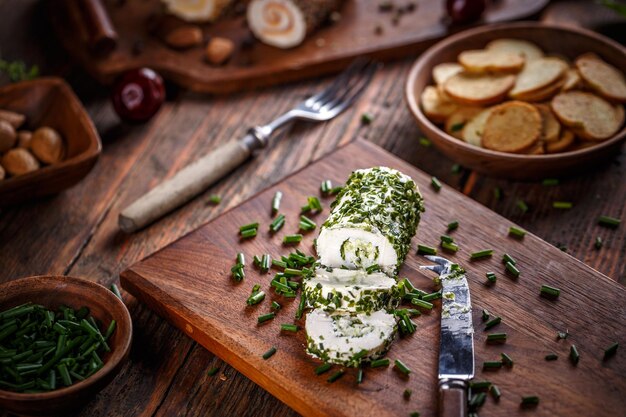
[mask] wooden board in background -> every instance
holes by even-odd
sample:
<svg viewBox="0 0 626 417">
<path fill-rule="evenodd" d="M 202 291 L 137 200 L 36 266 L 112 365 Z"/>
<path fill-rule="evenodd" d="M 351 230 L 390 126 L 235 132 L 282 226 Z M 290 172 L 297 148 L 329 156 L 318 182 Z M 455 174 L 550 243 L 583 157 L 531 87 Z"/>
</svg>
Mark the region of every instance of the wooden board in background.
<svg viewBox="0 0 626 417">
<path fill-rule="evenodd" d="M 144 66 L 150 67 L 182 86 L 200 92 L 221 93 L 287 82 L 333 72 L 341 69 L 357 56 L 366 55 L 385 60 L 417 53 L 448 34 L 466 27 L 449 27 L 445 19 L 445 1 L 416 1 L 417 8 L 403 16 L 394 25 L 392 13 L 381 13 L 378 8 L 379 2 L 367 0 L 349 0 L 342 10 L 340 22 L 317 31 L 298 47 L 286 51 L 254 42 L 251 47 L 241 48 L 242 43 L 249 41 L 251 36 L 242 17 L 225 19 L 213 25 L 203 25 L 206 36 L 223 36 L 233 40 L 237 45 L 236 52 L 225 66 L 211 66 L 204 61 L 204 47 L 183 51 L 172 50 L 149 32 L 155 18 L 161 12 L 162 6 L 159 0 L 104 2 L 120 39 L 117 49 L 107 57 L 91 54 L 78 35 L 76 29 L 56 1 L 50 1 L 50 14 L 54 28 L 68 52 L 98 80 L 107 83 L 126 70 Z M 491 23 L 523 19 L 538 13 L 549 2 L 545 0 L 498 0 L 490 3 L 481 23 Z M 139 40 L 143 43 L 143 51 L 138 54 L 133 53 L 134 46 Z M 382 27 L 382 34 L 376 34 L 376 26 Z"/>
<path fill-rule="evenodd" d="M 388 354 L 389 359 L 402 359 L 413 371 L 408 379 L 402 378 L 392 369 L 366 369 L 363 384 L 356 385 L 354 369 L 332 385 L 326 382 L 327 375 L 316 376 L 312 370 L 320 363 L 305 355 L 305 333 L 280 334 L 280 323 L 292 323 L 297 303 L 276 296 L 269 286 L 271 274 L 261 275 L 249 264 L 246 269 L 247 279 L 239 284 L 233 283 L 229 273 L 237 252 L 244 251 L 248 264 L 254 254 L 269 253 L 275 257 L 293 250 L 281 245 L 282 235 L 296 232 L 300 207 L 309 195 L 317 195 L 320 182 L 325 178 L 341 185 L 353 169 L 382 165 L 399 169 L 416 180 L 426 200 L 426 208 L 413 247 L 419 242 L 435 246 L 451 220 L 459 219 L 461 226 L 452 234 L 461 249 L 457 255 L 445 255 L 467 268 L 474 307 L 477 380 L 489 379 L 501 388 L 502 398 L 497 406 L 490 397 L 480 414 L 484 416 L 528 414 L 518 406 L 522 395 L 540 395 L 541 401 L 533 416 L 594 416 L 626 408 L 626 357 L 623 352 L 602 363 L 603 349 L 616 340 L 623 345 L 626 332 L 625 288 L 532 234 L 521 241 L 508 237 L 509 221 L 452 189 L 445 187 L 438 193 L 430 188 L 430 176 L 372 144 L 358 140 L 289 177 L 123 272 L 121 278 L 123 287 L 176 326 L 304 416 L 405 416 L 419 410 L 422 416 L 436 415 L 437 362 L 439 335 L 439 301 L 433 311 L 416 318 L 417 330 L 414 335 L 396 341 Z M 401 272 L 421 289 L 432 290 L 431 277 L 417 268 L 426 261 L 412 250 Z M 483 307 L 502 318 L 502 323 L 492 330 L 509 334 L 505 345 L 487 345 L 480 315 Z M 267 233 L 272 197 L 277 189 L 284 193 L 281 211 L 287 215 L 287 225 L 275 237 Z M 485 373 L 481 370 L 483 361 L 499 360 L 501 351 L 508 353 L 515 361 L 514 368 Z M 238 226 L 252 221 L 261 221 L 260 233 L 255 239 L 239 242 Z M 505 251 L 515 258 L 522 273 L 517 281 L 504 274 L 501 256 Z M 248 308 L 244 302 L 257 282 L 268 295 L 264 303 Z M 273 321 L 257 326 L 256 316 L 269 311 L 272 299 L 284 305 Z M 560 299 L 553 301 L 538 296 L 541 283 L 562 288 Z M 486 248 L 495 248 L 493 259 L 469 262 L 469 253 Z M 576 344 L 581 356 L 580 364 L 573 366 L 567 358 L 571 344 Z M 494 287 L 484 286 L 486 271 L 495 271 L 499 280 Z M 299 248 L 309 253 L 316 233 L 309 233 Z M 277 346 L 277 354 L 265 362 L 260 356 L 272 346 Z M 556 341 L 556 331 L 567 329 L 571 335 L 566 341 Z M 559 360 L 546 363 L 543 358 L 548 352 L 557 352 Z M 327 216 L 330 199 L 325 199 L 325 212 L 314 217 L 320 223 Z M 402 400 L 402 392 L 408 388 L 414 391 L 410 401 Z"/>
</svg>

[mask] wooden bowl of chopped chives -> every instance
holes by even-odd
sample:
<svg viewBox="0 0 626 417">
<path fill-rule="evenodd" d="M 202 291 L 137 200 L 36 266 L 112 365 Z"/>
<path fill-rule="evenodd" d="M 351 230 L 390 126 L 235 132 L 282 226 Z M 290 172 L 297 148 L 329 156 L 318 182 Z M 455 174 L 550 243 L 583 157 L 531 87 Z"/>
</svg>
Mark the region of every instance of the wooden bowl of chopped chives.
<svg viewBox="0 0 626 417">
<path fill-rule="evenodd" d="M 120 370 L 129 354 L 132 336 L 132 321 L 126 306 L 115 294 L 103 286 L 87 280 L 62 276 L 38 276 L 11 281 L 0 286 L 0 409 L 21 415 L 53 416 L 66 414 L 71 410 L 81 407 L 110 382 Z"/>
</svg>

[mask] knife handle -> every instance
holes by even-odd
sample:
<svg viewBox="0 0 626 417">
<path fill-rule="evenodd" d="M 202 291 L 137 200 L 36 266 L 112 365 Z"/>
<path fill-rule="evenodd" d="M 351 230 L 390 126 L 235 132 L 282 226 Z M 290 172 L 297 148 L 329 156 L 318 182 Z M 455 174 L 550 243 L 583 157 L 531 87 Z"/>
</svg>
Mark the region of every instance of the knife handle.
<svg viewBox="0 0 626 417">
<path fill-rule="evenodd" d="M 461 380 L 453 380 L 447 379 L 441 381 L 439 385 L 439 417 L 467 417 L 467 381 Z"/>
</svg>

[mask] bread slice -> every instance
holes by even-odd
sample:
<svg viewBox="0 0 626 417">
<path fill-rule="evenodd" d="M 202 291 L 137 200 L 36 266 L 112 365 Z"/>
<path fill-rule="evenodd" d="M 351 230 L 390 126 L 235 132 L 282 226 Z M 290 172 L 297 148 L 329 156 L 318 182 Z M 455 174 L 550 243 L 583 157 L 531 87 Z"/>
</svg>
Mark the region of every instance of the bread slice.
<svg viewBox="0 0 626 417">
<path fill-rule="evenodd" d="M 443 85 L 447 79 L 463 71 L 463 68 L 459 63 L 449 62 L 436 65 L 432 70 L 432 74 L 434 82 L 438 85 Z"/>
<path fill-rule="evenodd" d="M 536 45 L 530 42 L 524 40 L 507 38 L 502 38 L 489 42 L 486 47 L 487 50 L 492 50 L 517 54 L 523 56 L 527 62 L 536 59 L 543 57 L 544 55 L 543 51 Z"/>
<path fill-rule="evenodd" d="M 422 93 L 420 99 L 422 108 L 426 116 L 434 122 L 442 122 L 459 107 L 456 103 L 443 99 L 439 93 L 438 89 L 433 86 L 427 86 Z"/>
<path fill-rule="evenodd" d="M 582 84 L 582 79 L 578 71 L 574 68 L 569 68 L 566 72 L 564 76 L 564 82 L 561 88 L 562 91 L 568 91 L 579 88 Z"/>
<path fill-rule="evenodd" d="M 582 78 L 592 89 L 605 98 L 613 101 L 626 102 L 626 80 L 623 73 L 616 68 L 607 63 L 594 54 L 586 54 L 577 58 L 575 62 L 576 67 Z"/>
<path fill-rule="evenodd" d="M 496 107 L 486 121 L 482 138 L 482 143 L 483 147 L 497 151 L 508 152 L 519 152 L 531 146 L 539 139 L 542 129 L 542 122 L 540 112 L 532 105 L 524 102 L 516 101 L 512 101 L 500 105 Z"/>
<path fill-rule="evenodd" d="M 452 136 L 457 137 L 455 138 L 463 139 L 463 131 L 466 124 L 484 109 L 477 107 L 460 107 L 447 118 L 445 124 L 445 131 Z"/>
<path fill-rule="evenodd" d="M 545 148 L 545 142 L 541 140 L 539 140 L 534 144 L 532 145 L 528 148 L 523 151 L 524 154 L 535 155 L 541 155 L 546 153 Z"/>
<path fill-rule="evenodd" d="M 459 103 L 471 106 L 479 106 L 499 103 L 505 98 L 507 93 L 513 86 L 515 82 L 515 75 L 509 74 L 477 74 L 466 72 L 461 72 L 448 79 L 444 84 L 444 90 L 446 94 Z"/>
<path fill-rule="evenodd" d="M 561 152 L 567 148 L 574 143 L 575 136 L 573 132 L 569 130 L 564 130 L 560 136 L 558 141 L 550 142 L 546 142 L 546 153 L 554 153 Z"/>
<path fill-rule="evenodd" d="M 525 58 L 519 54 L 493 50 L 468 50 L 460 53 L 458 57 L 458 61 L 467 71 L 476 73 L 495 72 L 517 72 L 524 66 Z"/>
<path fill-rule="evenodd" d="M 539 90 L 532 92 L 524 94 L 517 95 L 517 99 L 523 101 L 536 103 L 546 101 L 551 99 L 551 98 L 562 90 L 562 87 L 565 82 L 565 77 L 562 77 L 555 82 Z"/>
<path fill-rule="evenodd" d="M 535 104 L 535 106 L 539 112 L 541 116 L 542 120 L 542 129 L 540 139 L 547 142 L 553 142 L 558 141 L 560 136 L 561 130 L 561 126 L 558 120 L 550 108 L 549 104 Z"/>
<path fill-rule="evenodd" d="M 518 74 L 515 85 L 509 94 L 512 99 L 522 99 L 521 97 L 541 90 L 553 84 L 564 75 L 568 68 L 568 64 L 559 58 L 551 57 L 546 57 L 533 60 L 527 63 L 522 71 Z"/>
<path fill-rule="evenodd" d="M 602 98 L 594 94 L 580 91 L 571 91 L 558 94 L 551 100 L 551 108 L 559 120 L 565 125 L 570 127 L 581 137 L 587 140 L 594 140 L 599 141 L 604 140 L 614 135 L 622 125 L 624 121 L 624 110 L 622 106 L 614 106 Z"/>
<path fill-rule="evenodd" d="M 486 121 L 489 117 L 494 108 L 495 107 L 491 107 L 483 110 L 468 121 L 463 128 L 461 138 L 466 142 L 475 146 L 482 147 L 482 137 L 484 132 L 484 128 Z"/>
</svg>

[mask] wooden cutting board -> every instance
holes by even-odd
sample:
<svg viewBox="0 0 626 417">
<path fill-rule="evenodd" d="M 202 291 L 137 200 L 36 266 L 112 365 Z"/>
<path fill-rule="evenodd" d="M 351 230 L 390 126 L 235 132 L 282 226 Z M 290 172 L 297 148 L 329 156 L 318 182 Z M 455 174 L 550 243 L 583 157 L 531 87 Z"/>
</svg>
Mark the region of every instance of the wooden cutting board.
<svg viewBox="0 0 626 417">
<path fill-rule="evenodd" d="M 414 2 L 417 6 L 413 12 L 405 14 L 395 22 L 394 13 L 381 13 L 378 1 L 364 0 L 349 0 L 342 10 L 340 22 L 321 29 L 299 46 L 289 50 L 282 50 L 255 42 L 249 42 L 252 38 L 243 17 L 226 18 L 214 25 L 206 24 L 202 26 L 206 37 L 220 36 L 232 39 L 236 45 L 236 52 L 225 66 L 210 66 L 204 59 L 204 47 L 199 47 L 184 51 L 172 50 L 154 35 L 155 17 L 162 14 L 162 6 L 160 0 L 124 1 L 104 1 L 113 25 L 119 35 L 118 47 L 113 53 L 103 56 L 91 53 L 72 19 L 63 10 L 62 3 L 51 1 L 50 14 L 55 31 L 69 53 L 97 79 L 105 83 L 112 82 L 119 73 L 138 67 L 148 66 L 185 88 L 201 92 L 222 93 L 262 86 L 278 84 L 333 72 L 341 69 L 357 56 L 366 55 L 385 60 L 417 53 L 448 34 L 468 26 L 450 26 L 445 19 L 444 1 L 424 1 Z M 491 23 L 522 19 L 537 14 L 549 0 L 499 0 L 491 2 L 481 23 Z M 378 33 L 376 27 L 381 27 L 382 33 Z M 406 2 L 395 2 L 401 6 Z"/>
<path fill-rule="evenodd" d="M 436 398 L 440 303 L 436 300 L 434 310 L 414 319 L 418 327 L 414 335 L 396 340 L 387 357 L 404 361 L 413 371 L 406 379 L 391 368 L 365 369 L 363 384 L 356 385 L 354 368 L 332 385 L 325 380 L 331 373 L 316 377 L 313 371 L 319 362 L 305 355 L 305 332 L 281 334 L 280 323 L 292 323 L 298 300 L 282 299 L 270 289 L 271 274 L 261 275 L 250 263 L 253 256 L 268 253 L 275 257 L 294 250 L 281 244 L 283 235 L 297 232 L 299 211 L 309 195 L 318 195 L 321 181 L 328 178 L 341 185 L 353 169 L 382 165 L 398 169 L 416 179 L 427 204 L 413 247 L 420 243 L 436 246 L 450 221 L 460 220 L 459 229 L 451 233 L 462 249 L 455 255 L 445 255 L 467 269 L 474 309 L 477 380 L 489 380 L 497 384 L 503 393 L 498 405 L 490 397 L 479 415 L 528 415 L 519 406 L 521 396 L 539 395 L 541 401 L 532 416 L 598 416 L 618 413 L 626 409 L 626 353 L 622 351 L 603 363 L 603 349 L 615 341 L 626 342 L 626 291 L 622 286 L 530 233 L 522 241 L 506 236 L 511 222 L 449 187 L 435 193 L 428 175 L 369 142 L 357 140 L 289 177 L 121 273 L 122 286 L 184 332 L 304 416 L 407 416 L 414 410 L 425 416 L 436 415 Z M 400 273 L 422 289 L 433 290 L 432 276 L 417 267 L 428 262 L 412 250 Z M 505 345 L 487 345 L 481 313 L 482 308 L 503 319 L 493 330 L 509 334 Z M 286 226 L 275 236 L 268 235 L 271 201 L 277 189 L 284 193 L 280 211 L 287 216 Z M 244 252 L 248 263 L 245 281 L 235 284 L 229 275 L 237 252 Z M 515 362 L 513 369 L 483 372 L 483 361 L 500 360 L 500 352 L 507 352 Z M 522 275 L 516 280 L 505 274 L 501 259 L 505 252 L 516 258 Z M 255 221 L 262 223 L 258 237 L 240 242 L 238 226 Z M 246 306 L 246 299 L 257 282 L 268 295 L 265 301 L 253 307 Z M 257 326 L 257 316 L 269 312 L 273 299 L 283 305 L 274 320 Z M 550 301 L 538 295 L 542 283 L 561 288 L 560 299 Z M 492 259 L 470 262 L 469 253 L 490 247 L 496 251 Z M 576 367 L 567 359 L 571 344 L 577 345 L 581 360 Z M 312 242 L 318 232 L 311 232 L 298 247 L 312 255 Z M 499 276 L 496 285 L 486 287 L 486 271 L 493 271 Z M 323 199 L 324 212 L 314 217 L 319 225 L 327 215 L 331 199 Z M 267 361 L 260 356 L 274 345 L 278 352 Z M 543 357 L 552 351 L 559 355 L 558 361 L 546 362 Z M 557 341 L 557 330 L 570 332 L 569 339 Z M 413 391 L 410 401 L 402 399 L 405 388 Z"/>
</svg>

